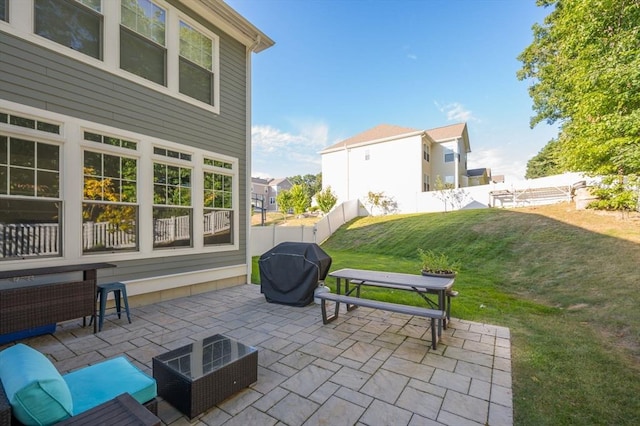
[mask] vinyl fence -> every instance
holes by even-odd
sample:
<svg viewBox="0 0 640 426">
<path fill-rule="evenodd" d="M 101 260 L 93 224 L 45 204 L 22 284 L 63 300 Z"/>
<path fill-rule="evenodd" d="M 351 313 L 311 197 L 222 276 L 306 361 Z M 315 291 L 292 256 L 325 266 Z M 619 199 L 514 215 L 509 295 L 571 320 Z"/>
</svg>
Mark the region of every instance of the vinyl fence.
<svg viewBox="0 0 640 426">
<path fill-rule="evenodd" d="M 251 256 L 258 256 L 282 242 L 290 241 L 301 242 L 310 242 L 319 244 L 325 240 L 342 225 L 358 216 L 367 214 L 358 200 L 351 200 L 337 206 L 313 226 L 265 226 L 263 227 L 255 226 L 251 228 L 250 247 Z"/>
</svg>

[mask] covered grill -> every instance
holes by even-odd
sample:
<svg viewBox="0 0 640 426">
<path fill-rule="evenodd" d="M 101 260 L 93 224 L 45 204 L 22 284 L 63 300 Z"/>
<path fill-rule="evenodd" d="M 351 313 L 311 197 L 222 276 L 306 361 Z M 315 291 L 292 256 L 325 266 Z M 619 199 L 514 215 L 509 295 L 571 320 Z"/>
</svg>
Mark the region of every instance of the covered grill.
<svg viewBox="0 0 640 426">
<path fill-rule="evenodd" d="M 268 302 L 297 306 L 305 306 L 313 302 L 314 292 L 320 281 L 326 279 L 332 260 L 316 243 L 283 242 L 263 254 L 259 260 L 259 266 L 261 282 L 261 290 Z"/>
</svg>

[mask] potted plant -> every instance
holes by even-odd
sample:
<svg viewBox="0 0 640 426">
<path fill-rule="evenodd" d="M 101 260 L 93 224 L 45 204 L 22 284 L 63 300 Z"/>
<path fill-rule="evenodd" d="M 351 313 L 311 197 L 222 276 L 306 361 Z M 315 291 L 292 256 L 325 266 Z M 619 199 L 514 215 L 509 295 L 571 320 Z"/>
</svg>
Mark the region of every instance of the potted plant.
<svg viewBox="0 0 640 426">
<path fill-rule="evenodd" d="M 424 250 L 419 247 L 418 253 L 421 263 L 421 267 L 422 275 L 444 277 L 455 277 L 458 266 L 458 263 L 449 259 L 447 255 L 441 252 L 436 252 L 432 250 Z"/>
</svg>

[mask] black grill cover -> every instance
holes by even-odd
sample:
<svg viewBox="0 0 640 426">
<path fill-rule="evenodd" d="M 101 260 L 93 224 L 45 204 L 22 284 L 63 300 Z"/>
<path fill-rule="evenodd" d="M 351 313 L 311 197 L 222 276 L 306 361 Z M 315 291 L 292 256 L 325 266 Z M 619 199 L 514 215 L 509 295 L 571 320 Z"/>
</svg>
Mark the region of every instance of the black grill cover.
<svg viewBox="0 0 640 426">
<path fill-rule="evenodd" d="M 261 290 L 268 302 L 297 306 L 305 306 L 313 302 L 314 292 L 320 280 L 324 280 L 328 274 L 332 259 L 316 243 L 283 242 L 261 255 L 259 262 L 259 266 L 261 282 Z"/>
</svg>

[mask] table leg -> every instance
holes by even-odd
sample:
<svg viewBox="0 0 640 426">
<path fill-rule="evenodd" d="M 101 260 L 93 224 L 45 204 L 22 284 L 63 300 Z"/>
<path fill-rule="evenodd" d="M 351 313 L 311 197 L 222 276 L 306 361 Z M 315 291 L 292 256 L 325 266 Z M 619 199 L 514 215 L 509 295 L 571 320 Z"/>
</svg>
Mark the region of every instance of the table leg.
<svg viewBox="0 0 640 426">
<path fill-rule="evenodd" d="M 447 291 L 443 290 L 442 291 L 438 291 L 438 304 L 439 310 L 443 311 L 445 310 L 446 296 L 445 292 Z M 446 329 L 446 322 L 445 324 L 446 319 L 439 319 L 438 322 L 438 336 L 439 338 L 442 334 L 442 330 L 444 326 Z"/>
<path fill-rule="evenodd" d="M 341 278 L 338 277 L 336 280 L 336 292 L 339 296 L 341 293 Z M 340 302 L 336 301 L 335 304 L 335 306 L 334 317 L 337 318 L 339 314 L 339 310 Z M 348 284 L 345 285 L 348 287 Z"/>
<path fill-rule="evenodd" d="M 349 291 L 350 279 L 345 279 L 345 295 L 349 296 L 354 289 L 350 289 Z M 357 308 L 359 306 L 347 303 L 346 302 L 346 307 L 347 311 L 351 311 Z M 360 285 L 356 285 L 358 286 L 355 288 L 357 296 L 358 297 L 360 297 Z"/>
<path fill-rule="evenodd" d="M 91 280 L 93 281 L 94 307 L 92 317 L 94 319 L 93 324 L 93 333 L 96 334 L 97 332 L 97 316 L 96 305 L 95 300 L 96 302 L 97 282 L 97 269 L 92 269 L 88 270 L 83 270 L 83 281 Z M 83 317 L 83 328 L 86 324 L 86 317 Z"/>
</svg>

